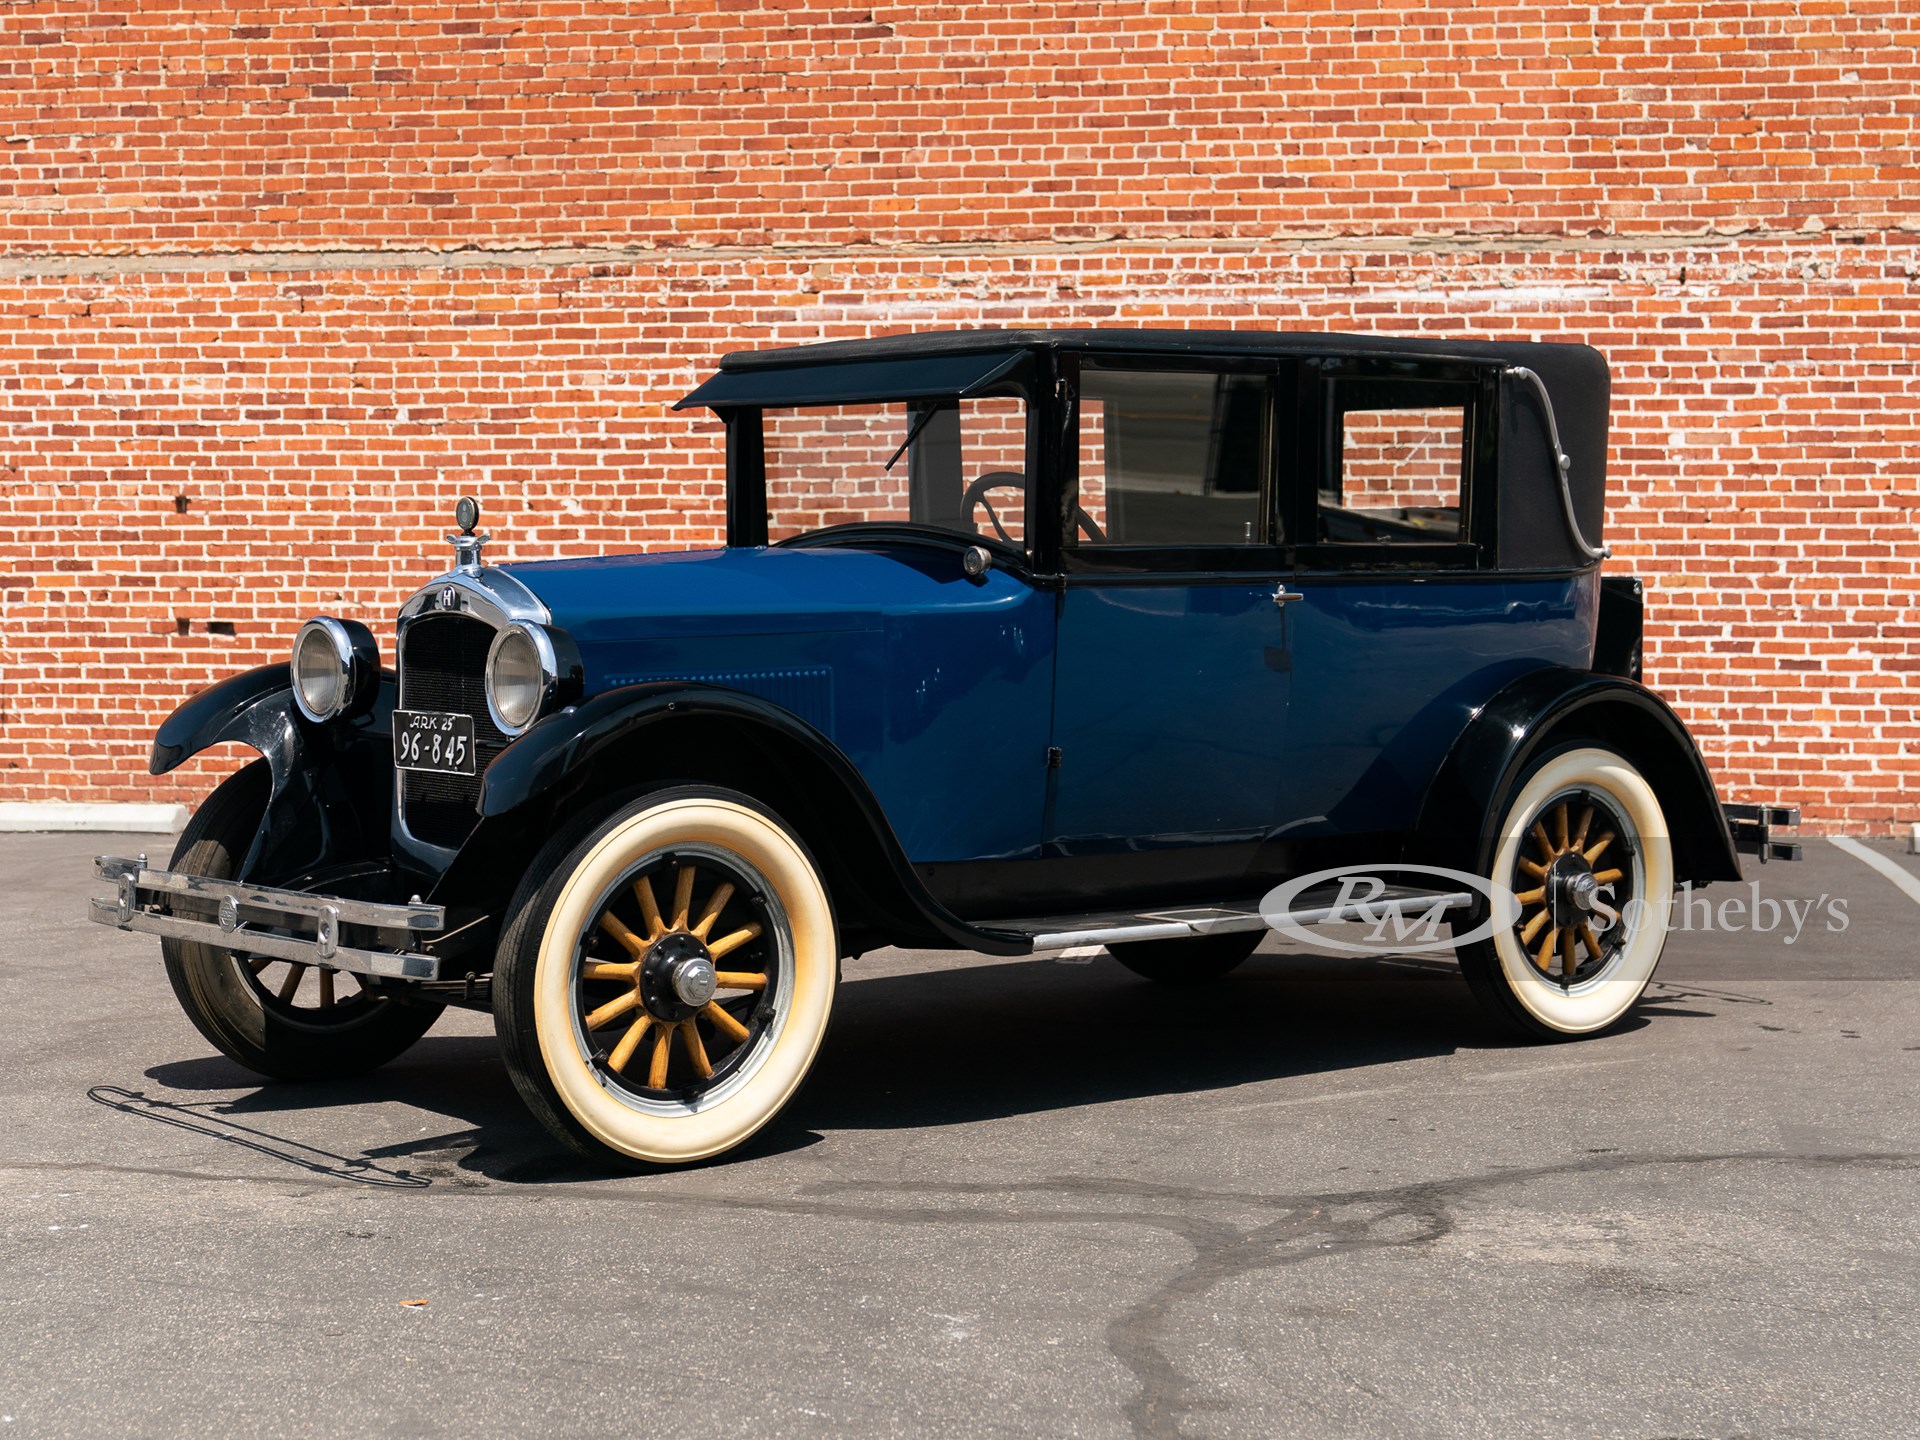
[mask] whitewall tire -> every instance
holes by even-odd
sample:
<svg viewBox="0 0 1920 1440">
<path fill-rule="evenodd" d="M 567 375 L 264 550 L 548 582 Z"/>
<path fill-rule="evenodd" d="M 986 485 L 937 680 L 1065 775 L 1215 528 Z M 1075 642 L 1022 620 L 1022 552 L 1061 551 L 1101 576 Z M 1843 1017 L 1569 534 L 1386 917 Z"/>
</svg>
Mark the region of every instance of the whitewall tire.
<svg viewBox="0 0 1920 1440">
<path fill-rule="evenodd" d="M 837 985 L 838 943 L 828 894 L 810 854 L 784 821 L 743 794 L 711 788 L 682 788 L 645 795 L 585 829 L 560 835 L 534 862 L 508 916 L 493 978 L 496 1026 L 515 1085 L 540 1119 L 575 1151 L 602 1163 L 680 1164 L 711 1158 L 741 1144 L 775 1117 L 805 1081 L 825 1034 Z"/>
<path fill-rule="evenodd" d="M 1606 1030 L 1631 1011 L 1652 977 L 1666 943 L 1674 879 L 1672 850 L 1664 813 L 1650 785 L 1629 761 L 1606 747 L 1584 746 L 1554 752 L 1534 767 L 1500 819 L 1486 878 L 1513 889 L 1520 903 L 1518 922 L 1459 949 L 1461 965 L 1476 994 L 1491 1010 L 1533 1035 L 1570 1038 Z"/>
</svg>

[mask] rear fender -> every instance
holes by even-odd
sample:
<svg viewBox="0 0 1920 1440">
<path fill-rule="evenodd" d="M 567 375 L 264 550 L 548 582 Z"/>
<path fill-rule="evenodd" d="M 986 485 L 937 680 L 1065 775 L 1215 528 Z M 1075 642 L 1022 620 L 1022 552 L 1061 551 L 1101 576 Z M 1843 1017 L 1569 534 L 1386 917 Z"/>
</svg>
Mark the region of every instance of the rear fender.
<svg viewBox="0 0 1920 1440">
<path fill-rule="evenodd" d="M 259 752 L 268 764 L 272 784 L 264 819 L 234 878 L 287 887 L 333 867 L 388 860 L 394 777 L 389 729 L 398 686 L 391 670 L 382 672 L 379 692 L 369 712 L 351 719 L 315 724 L 301 715 L 293 697 L 287 663 L 247 671 L 219 682 L 186 701 L 157 730 L 149 762 L 150 773 L 162 776 L 210 747 L 235 742 Z"/>
<path fill-rule="evenodd" d="M 945 910 L 914 874 L 884 813 L 857 768 L 826 736 L 779 706 L 742 692 L 684 682 L 653 682 L 610 690 L 538 723 L 497 757 L 484 776 L 479 824 L 434 891 L 435 902 L 499 911 L 502 885 L 517 881 L 545 841 L 574 816 L 614 804 L 630 793 L 674 783 L 708 783 L 733 788 L 763 801 L 794 826 L 820 863 L 843 928 L 842 946 L 851 953 L 883 944 L 961 947 L 1006 954 L 1027 953 L 1026 938 L 974 927 Z"/>
<path fill-rule="evenodd" d="M 1429 863 L 1457 866 L 1470 856 L 1477 873 L 1486 874 L 1492 858 L 1498 823 L 1535 759 L 1566 743 L 1595 742 L 1619 752 L 1641 771 L 1659 799 L 1671 832 L 1676 880 L 1700 884 L 1741 878 L 1739 864 L 1715 785 L 1686 727 L 1663 700 L 1633 680 L 1549 666 L 1529 673 L 1505 687 L 1478 711 L 1452 747 L 1424 802 L 1413 848 Z"/>
</svg>

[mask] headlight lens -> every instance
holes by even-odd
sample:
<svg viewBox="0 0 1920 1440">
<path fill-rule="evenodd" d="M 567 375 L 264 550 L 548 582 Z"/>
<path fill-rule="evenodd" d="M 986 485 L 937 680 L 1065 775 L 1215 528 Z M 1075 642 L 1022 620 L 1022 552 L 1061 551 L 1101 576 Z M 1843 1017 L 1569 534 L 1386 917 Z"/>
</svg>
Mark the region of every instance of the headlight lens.
<svg viewBox="0 0 1920 1440">
<path fill-rule="evenodd" d="M 486 692 L 495 723 L 504 733 L 517 734 L 536 719 L 556 677 L 550 640 L 530 626 L 516 625 L 500 631 L 493 644 L 486 669 Z"/>
<path fill-rule="evenodd" d="M 344 709 L 350 697 L 352 648 L 336 622 L 315 619 L 302 626 L 296 637 L 292 653 L 291 674 L 296 700 L 303 714 L 311 721 L 330 720 Z"/>
</svg>

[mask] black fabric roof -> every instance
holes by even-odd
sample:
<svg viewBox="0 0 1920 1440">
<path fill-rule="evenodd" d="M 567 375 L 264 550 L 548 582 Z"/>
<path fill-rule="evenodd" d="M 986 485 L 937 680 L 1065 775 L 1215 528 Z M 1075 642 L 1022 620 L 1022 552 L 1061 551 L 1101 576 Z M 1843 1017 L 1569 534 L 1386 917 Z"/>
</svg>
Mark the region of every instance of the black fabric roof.
<svg viewBox="0 0 1920 1440">
<path fill-rule="evenodd" d="M 1131 352 L 1313 355 L 1328 354 L 1471 359 L 1526 365 L 1547 372 L 1538 364 L 1543 352 L 1587 356 L 1604 370 L 1604 360 L 1586 345 L 1474 340 L 1442 336 L 1323 333 L 1293 331 L 1116 328 L 1055 329 L 978 329 L 934 331 L 732 352 L 721 358 L 722 372 L 858 361 L 888 362 L 933 355 L 963 355 L 995 350 L 1046 348 L 1099 352 Z"/>
<path fill-rule="evenodd" d="M 960 352 L 923 352 L 891 359 L 809 359 L 797 365 L 725 368 L 678 402 L 674 409 L 702 406 L 723 408 L 861 403 L 972 395 L 1011 371 L 1028 357 L 1029 349 L 1001 347 Z"/>
<path fill-rule="evenodd" d="M 975 393 L 1037 351 L 1235 357 L 1257 356 L 1446 361 L 1532 369 L 1544 382 L 1569 460 L 1572 504 L 1587 539 L 1597 544 L 1603 523 L 1610 380 L 1605 358 L 1585 344 L 1474 340 L 1446 335 L 1388 335 L 1246 330 L 1101 329 L 988 329 L 933 331 L 729 353 L 714 376 L 675 406 L 757 407 L 901 400 Z M 1502 567 L 1586 566 L 1567 528 L 1545 410 L 1531 386 L 1512 376 L 1499 386 L 1499 560 Z"/>
</svg>

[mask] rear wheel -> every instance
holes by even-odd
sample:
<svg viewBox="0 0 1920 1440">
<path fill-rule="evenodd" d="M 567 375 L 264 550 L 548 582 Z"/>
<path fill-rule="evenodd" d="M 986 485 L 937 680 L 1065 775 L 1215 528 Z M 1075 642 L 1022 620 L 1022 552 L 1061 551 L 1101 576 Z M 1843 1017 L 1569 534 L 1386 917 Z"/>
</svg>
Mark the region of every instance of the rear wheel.
<svg viewBox="0 0 1920 1440">
<path fill-rule="evenodd" d="M 1533 768 L 1499 824 L 1488 879 L 1511 889 L 1520 903 L 1515 922 L 1458 949 L 1462 970 L 1483 1006 L 1528 1035 L 1561 1038 L 1600 1032 L 1620 1020 L 1635 1004 L 1649 982 L 1665 945 L 1673 883 L 1672 850 L 1662 809 L 1651 787 L 1627 759 L 1604 747 L 1579 747 L 1552 754 Z"/>
<path fill-rule="evenodd" d="M 368 991 L 357 976 L 316 965 L 238 955 L 220 947 L 174 939 L 161 940 L 166 971 L 180 1004 L 197 1029 L 224 1054 L 246 1068 L 276 1079 L 309 1080 L 343 1078 L 368 1071 L 398 1056 L 424 1035 L 442 1011 L 439 1005 L 406 1003 Z M 266 809 L 270 779 L 266 762 L 256 761 L 223 782 L 197 811 L 181 835 L 170 865 L 174 871 L 230 880 L 253 839 Z"/>
<path fill-rule="evenodd" d="M 776 1116 L 804 1081 L 824 1036 L 837 983 L 839 950 L 828 896 L 810 854 L 783 821 L 744 794 L 691 786 L 642 796 L 603 820 L 561 834 L 536 858 L 510 910 L 495 965 L 495 1024 L 514 1084 L 538 1118 L 573 1150 L 601 1164 L 684 1163 L 715 1156 L 743 1142 Z"/>
<path fill-rule="evenodd" d="M 1181 984 L 1204 983 L 1221 979 L 1255 953 L 1266 931 L 1251 931 L 1167 940 L 1110 944 L 1108 953 L 1133 972 L 1158 983 Z"/>
</svg>

